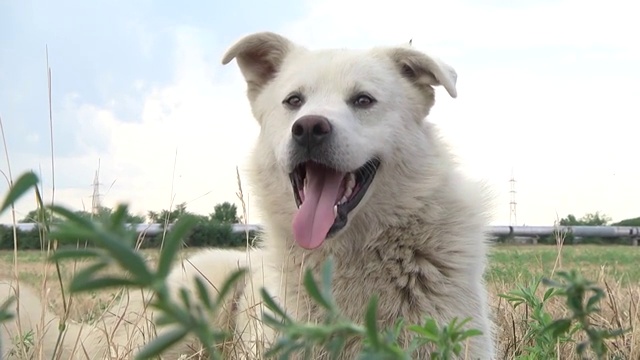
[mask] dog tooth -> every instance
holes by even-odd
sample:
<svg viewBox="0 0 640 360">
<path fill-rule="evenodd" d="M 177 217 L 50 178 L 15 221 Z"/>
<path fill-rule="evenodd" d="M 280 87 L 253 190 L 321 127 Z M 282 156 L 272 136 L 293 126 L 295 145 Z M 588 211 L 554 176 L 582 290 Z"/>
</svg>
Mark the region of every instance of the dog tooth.
<svg viewBox="0 0 640 360">
<path fill-rule="evenodd" d="M 345 192 L 345 196 L 342 197 L 339 203 L 342 204 L 346 202 L 347 200 L 346 194 Z"/>
<path fill-rule="evenodd" d="M 335 205 L 333 209 L 334 211 L 334 218 L 337 217 L 338 213 L 338 205 Z"/>
<path fill-rule="evenodd" d="M 350 197 L 353 191 L 353 187 L 347 186 L 345 190 L 343 199 L 345 199 Z"/>
<path fill-rule="evenodd" d="M 353 173 L 349 173 L 349 175 L 346 184 L 346 188 L 349 189 L 353 189 L 354 186 L 355 188 L 355 181 L 356 183 L 355 176 Z"/>
</svg>

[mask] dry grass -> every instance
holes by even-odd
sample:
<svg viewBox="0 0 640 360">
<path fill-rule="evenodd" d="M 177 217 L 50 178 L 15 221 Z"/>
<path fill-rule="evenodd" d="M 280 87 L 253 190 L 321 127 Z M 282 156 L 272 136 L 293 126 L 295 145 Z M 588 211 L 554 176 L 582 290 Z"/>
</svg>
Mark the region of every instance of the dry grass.
<svg viewBox="0 0 640 360">
<path fill-rule="evenodd" d="M 624 246 L 601 247 L 587 246 L 563 247 L 561 238 L 558 246 L 496 246 L 491 253 L 490 267 L 486 275 L 495 315 L 496 329 L 499 342 L 499 359 L 514 359 L 522 349 L 522 337 L 530 317 L 526 305 L 515 310 L 498 295 L 509 291 L 520 285 L 525 286 L 539 276 L 549 276 L 559 269 L 577 269 L 585 276 L 598 282 L 606 291 L 607 295 L 600 316 L 594 319 L 596 325 L 608 328 L 631 328 L 630 332 L 610 342 L 610 349 L 615 359 L 640 359 L 640 338 L 638 306 L 640 295 L 640 249 Z M 66 284 L 83 264 L 67 263 L 60 264 L 58 268 L 45 262 L 46 251 L 0 251 L 0 279 L 11 279 L 17 276 L 21 284 L 37 289 L 47 288 L 46 302 L 52 312 L 76 321 L 91 322 L 99 318 L 118 295 L 112 291 L 75 295 L 70 303 L 63 303 L 68 292 L 63 290 L 59 284 Z M 48 64 L 47 51 L 47 69 L 52 180 L 55 181 L 53 121 L 51 109 L 51 69 Z M 566 308 L 558 298 L 549 304 L 549 311 L 555 318 L 567 315 Z M 0 124 L 8 171 L 2 174 L 11 186 L 13 179 L 1 117 Z M 569 359 L 575 357 L 573 344 L 559 344 L 559 359 Z M 244 219 L 248 218 L 238 174 L 238 197 L 242 204 Z M 158 252 L 154 250 L 141 250 L 152 263 L 156 260 Z M 51 203 L 55 203 L 55 182 L 51 189 Z M 181 255 L 187 255 L 194 249 L 185 249 Z M 12 218 L 15 223 L 15 212 L 12 207 Z M 173 203 L 173 195 L 170 201 L 170 209 Z"/>
<path fill-rule="evenodd" d="M 562 248 L 561 259 L 562 268 L 579 270 L 585 277 L 597 282 L 607 292 L 607 298 L 602 302 L 600 315 L 593 320 L 596 325 L 610 329 L 631 328 L 631 331 L 610 343 L 611 358 L 626 359 L 640 359 L 640 316 L 638 310 L 640 299 L 640 248 L 625 246 L 584 246 L 566 246 Z M 515 289 L 519 285 L 526 286 L 539 276 L 551 277 L 558 255 L 557 246 L 496 246 L 491 255 L 490 268 L 486 275 L 495 312 L 501 359 L 513 359 L 523 347 L 521 340 L 527 324 L 522 319 L 530 319 L 529 309 L 523 306 L 515 310 L 504 300 L 496 295 Z M 547 309 L 554 318 L 568 316 L 563 297 L 549 301 Z M 570 359 L 576 357 L 574 344 L 561 344 L 559 359 Z M 541 296 L 545 289 L 542 285 L 538 292 Z"/>
<path fill-rule="evenodd" d="M 638 303 L 640 296 L 640 248 L 624 246 L 567 246 L 562 249 L 562 264 L 565 269 L 576 269 L 605 288 L 608 296 L 602 307 L 601 315 L 593 320 L 597 325 L 609 328 L 632 328 L 633 330 L 622 337 L 611 342 L 611 353 L 619 356 L 623 359 L 636 359 L 640 357 L 640 340 Z M 490 267 L 486 275 L 490 290 L 496 318 L 501 359 L 513 359 L 522 349 L 522 338 L 526 324 L 521 320 L 530 318 L 525 306 L 515 310 L 503 299 L 496 295 L 513 289 L 518 285 L 526 285 L 539 276 L 549 276 L 554 268 L 558 252 L 555 246 L 497 246 L 492 250 Z M 61 291 L 57 285 L 57 273 L 51 270 L 52 266 L 45 263 L 45 253 L 40 251 L 19 251 L 18 255 L 19 277 L 22 283 L 40 289 L 45 278 L 49 285 L 48 301 L 53 311 L 62 316 Z M 113 292 L 99 292 L 90 294 L 75 295 L 70 307 L 70 319 L 80 321 L 94 321 L 117 295 Z M 0 252 L 0 278 L 10 278 L 13 274 L 14 252 Z M 549 303 L 548 311 L 555 317 L 566 316 L 566 308 L 560 298 Z M 62 279 L 65 283 L 69 281 L 74 271 L 74 263 L 61 264 Z M 570 344 L 559 345 L 562 359 L 574 358 L 574 346 Z M 155 261 L 158 252 L 154 250 L 141 250 L 151 262 Z M 188 255 L 194 249 L 185 249 L 181 255 Z M 543 286 L 539 291 L 544 291 Z"/>
</svg>

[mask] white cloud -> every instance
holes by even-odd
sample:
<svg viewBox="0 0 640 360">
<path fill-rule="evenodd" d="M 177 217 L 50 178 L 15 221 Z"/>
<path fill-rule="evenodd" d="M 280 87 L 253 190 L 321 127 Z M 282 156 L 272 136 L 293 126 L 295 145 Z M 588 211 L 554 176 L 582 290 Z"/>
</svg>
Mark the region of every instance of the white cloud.
<svg viewBox="0 0 640 360">
<path fill-rule="evenodd" d="M 350 1 L 326 0 L 308 2 L 309 15 L 285 28 L 285 35 L 312 48 L 386 45 L 403 43 L 413 37 L 413 46 L 454 63 L 459 74 L 459 99 L 449 99 L 444 91 L 438 91 L 438 100 L 430 119 L 439 124 L 466 171 L 474 177 L 486 179 L 497 191 L 496 223 L 507 223 L 509 218 L 509 179 L 512 166 L 518 181 L 519 223 L 550 224 L 558 214 L 604 211 L 615 219 L 637 216 L 637 210 L 628 205 L 640 200 L 634 184 L 640 177 L 640 169 L 628 165 L 635 161 L 633 146 L 640 111 L 636 107 L 638 71 L 625 74 L 623 64 L 632 64 L 640 55 L 636 39 L 640 25 L 634 18 L 635 4 L 623 1 L 603 2 L 571 0 L 514 5 L 500 7 L 454 0 L 445 2 L 400 0 L 375 4 L 362 0 Z M 506 53 L 516 58 L 518 51 L 538 49 L 537 58 L 515 60 L 507 66 L 499 57 Z M 494 53 L 496 64 L 478 63 L 474 56 L 479 51 Z M 589 73 L 581 73 L 575 68 L 589 68 Z"/>
<path fill-rule="evenodd" d="M 451 47 L 450 52 L 457 48 L 498 48 L 522 49 L 557 46 L 584 47 L 604 46 L 628 49 L 638 55 L 637 36 L 640 31 L 640 24 L 636 20 L 636 6 L 632 2 L 617 0 L 608 2 L 567 0 L 548 2 L 513 3 L 502 7 L 468 1 L 400 0 L 375 3 L 364 0 L 344 1 L 338 0 L 310 1 L 306 2 L 310 14 L 285 28 L 287 34 L 313 46 L 365 46 L 405 42 L 412 38 L 416 47 Z"/>
<path fill-rule="evenodd" d="M 204 214 L 212 212 L 214 204 L 224 201 L 236 201 L 236 165 L 242 167 L 258 131 L 258 125 L 251 115 L 244 97 L 244 84 L 238 80 L 232 83 L 221 81 L 219 62 L 212 63 L 207 57 L 216 49 L 205 51 L 209 47 L 197 31 L 189 28 L 176 29 L 175 73 L 171 84 L 149 89 L 143 103 L 141 120 L 137 122 L 124 122 L 108 106 L 104 108 L 83 102 L 73 95 L 68 103 L 67 112 L 73 112 L 80 121 L 77 129 L 64 129 L 75 133 L 86 144 L 87 152 L 56 163 L 56 175 L 68 171 L 82 177 L 86 185 L 58 191 L 57 199 L 65 199 L 64 203 L 80 209 L 83 203 L 90 207 L 91 182 L 100 158 L 102 193 L 115 181 L 104 199 L 105 205 L 112 206 L 117 202 L 128 202 L 136 213 L 168 208 L 174 196 L 173 205 L 186 201 L 190 210 Z M 107 139 L 108 151 L 98 152 L 91 150 L 92 136 Z M 31 201 L 20 202 L 20 209 L 23 214 L 36 205 Z M 136 82 L 136 86 L 144 88 L 143 84 Z M 175 160 L 175 178 L 173 171 Z"/>
<path fill-rule="evenodd" d="M 497 192 L 496 223 L 508 222 L 509 178 L 513 166 L 518 183 L 518 221 L 530 224 L 551 224 L 557 214 L 603 211 L 615 219 L 638 216 L 633 204 L 640 202 L 640 194 L 636 190 L 640 167 L 634 166 L 640 110 L 634 105 L 639 94 L 636 88 L 640 76 L 633 62 L 640 59 L 636 38 L 640 31 L 640 22 L 635 21 L 635 4 L 620 0 L 608 2 L 566 0 L 510 4 L 501 7 L 474 2 L 397 0 L 390 2 L 315 0 L 307 2 L 308 14 L 276 30 L 309 47 L 360 47 L 405 43 L 412 37 L 414 46 L 453 63 L 459 74 L 459 98 L 451 99 L 439 88 L 431 119 L 439 125 L 465 169 L 471 176 L 487 179 Z M 235 201 L 235 165 L 243 165 L 259 130 L 246 102 L 244 83 L 236 68 L 224 71 L 218 60 L 228 44 L 213 44 L 212 35 L 190 27 L 173 29 L 176 37 L 174 80 L 163 87 L 132 80 L 132 88 L 145 93 L 140 122 L 122 121 L 113 110 L 117 103 L 102 107 L 73 100 L 71 110 L 83 120 L 77 129 L 63 129 L 59 131 L 75 131 L 89 146 L 102 133 L 108 140 L 108 151 L 79 154 L 74 158 L 57 160 L 57 174 L 80 177 L 87 183 L 60 190 L 57 197 L 76 207 L 90 203 L 90 183 L 100 157 L 102 183 L 116 182 L 105 198 L 109 206 L 118 201 L 128 201 L 136 211 L 167 208 L 173 193 L 176 203 L 195 199 L 188 208 L 205 214 L 216 202 Z M 514 57 L 507 62 L 498 57 L 536 49 L 536 58 Z M 172 191 L 173 166 L 177 148 L 177 158 L 174 187 Z M 483 52 L 484 61 L 478 61 L 478 53 Z M 31 162 L 49 164 L 47 159 Z M 143 28 L 151 34 L 155 29 Z"/>
</svg>

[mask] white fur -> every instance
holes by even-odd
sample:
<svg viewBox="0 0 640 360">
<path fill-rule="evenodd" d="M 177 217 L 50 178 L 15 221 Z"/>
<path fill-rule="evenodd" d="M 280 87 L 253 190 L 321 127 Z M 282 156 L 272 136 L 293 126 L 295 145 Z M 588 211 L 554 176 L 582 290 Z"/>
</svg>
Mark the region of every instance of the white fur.
<svg viewBox="0 0 640 360">
<path fill-rule="evenodd" d="M 311 268 L 317 274 L 324 260 L 331 256 L 334 260 L 333 294 L 344 315 L 357 322 L 361 321 L 370 295 L 378 294 L 380 326 L 390 326 L 401 316 L 409 323 L 421 323 L 427 315 L 441 322 L 457 318 L 474 317 L 470 325 L 484 332 L 483 336 L 472 338 L 465 353 L 472 359 L 491 359 L 495 357 L 493 333 L 483 276 L 487 249 L 484 232 L 487 222 L 485 189 L 465 179 L 458 171 L 451 155 L 432 124 L 425 120 L 435 100 L 433 87 L 442 85 L 453 98 L 457 96 L 455 71 L 448 65 L 408 47 L 375 48 L 368 50 L 308 50 L 274 33 L 257 33 L 241 39 L 225 55 L 223 64 L 235 59 L 248 83 L 247 97 L 261 130 L 250 165 L 250 183 L 254 188 L 264 220 L 264 248 L 248 253 L 218 250 L 204 250 L 191 258 L 189 263 L 176 267 L 170 277 L 173 285 L 192 286 L 188 279 L 199 271 L 218 287 L 228 273 L 238 266 L 251 266 L 250 274 L 235 292 L 233 306 L 229 302 L 226 312 L 212 320 L 212 324 L 236 332 L 236 342 L 224 349 L 228 358 L 255 358 L 275 337 L 274 332 L 260 323 L 261 304 L 258 289 L 263 286 L 298 320 L 321 321 L 321 312 L 309 299 L 301 285 L 302 269 Z M 305 250 L 294 243 L 291 225 L 296 209 L 288 176 L 293 167 L 290 149 L 292 123 L 304 114 L 325 116 L 333 125 L 332 160 L 344 171 L 353 171 L 375 156 L 381 159 L 381 166 L 363 201 L 349 216 L 348 225 L 316 250 Z M 348 101 L 359 90 L 373 96 L 378 102 L 366 109 L 355 109 Z M 104 341 L 90 335 L 82 339 L 94 359 L 105 354 Z M 283 101 L 294 89 L 304 94 L 305 104 L 296 112 L 283 105 Z M 139 346 L 144 340 L 118 330 L 113 342 L 122 345 L 128 340 Z M 57 332 L 50 330 L 44 341 L 44 350 L 48 358 Z M 348 342 L 343 359 L 352 359 L 359 350 L 357 344 Z M 168 359 L 190 351 L 185 342 L 174 347 Z M 38 316 L 30 309 L 39 309 L 36 303 L 23 309 L 27 323 Z M 21 301 L 34 302 L 35 294 L 22 292 Z M 427 349 L 422 349 L 415 358 L 425 358 Z M 0 299 L 8 289 L 0 285 Z M 403 333 L 400 341 L 408 342 L 408 334 Z M 69 333 L 76 334 L 78 325 L 73 325 Z M 2 331 L 3 345 L 9 340 Z M 137 299 L 134 306 L 140 307 L 143 302 Z"/>
</svg>

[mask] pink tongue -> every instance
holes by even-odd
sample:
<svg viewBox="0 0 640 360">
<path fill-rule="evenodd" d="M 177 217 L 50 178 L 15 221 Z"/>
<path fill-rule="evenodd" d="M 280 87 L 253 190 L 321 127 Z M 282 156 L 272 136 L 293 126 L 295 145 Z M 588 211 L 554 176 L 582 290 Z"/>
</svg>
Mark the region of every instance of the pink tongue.
<svg viewBox="0 0 640 360">
<path fill-rule="evenodd" d="M 293 231 L 296 242 L 302 247 L 308 249 L 314 249 L 318 247 L 322 244 L 335 220 L 334 208 L 343 178 L 344 174 L 321 166 L 313 163 L 308 163 L 306 167 L 306 177 L 308 184 L 304 196 L 304 201 L 300 207 L 293 221 Z"/>
</svg>

